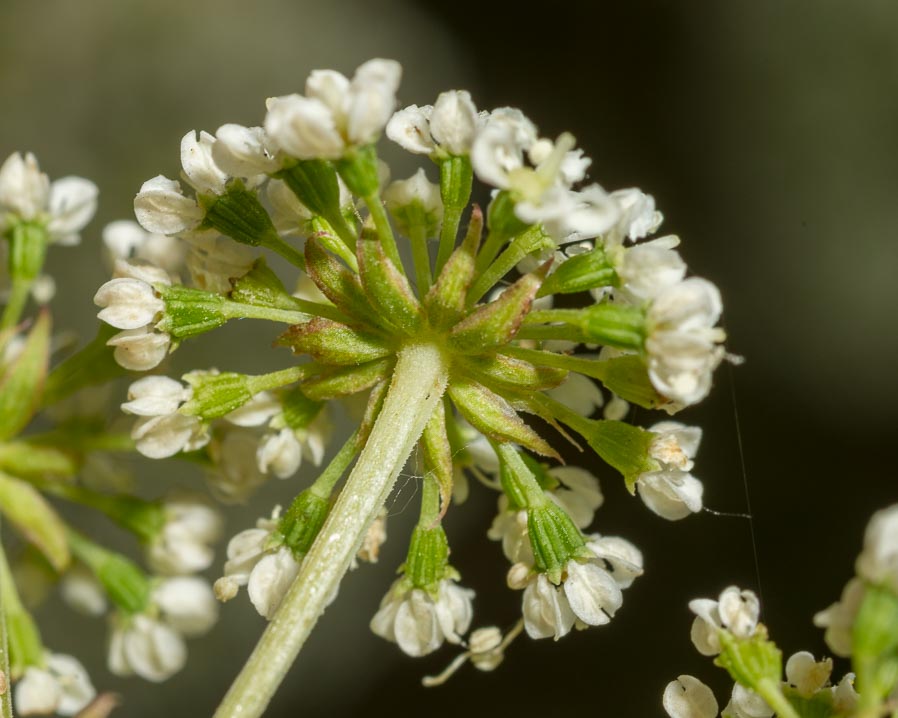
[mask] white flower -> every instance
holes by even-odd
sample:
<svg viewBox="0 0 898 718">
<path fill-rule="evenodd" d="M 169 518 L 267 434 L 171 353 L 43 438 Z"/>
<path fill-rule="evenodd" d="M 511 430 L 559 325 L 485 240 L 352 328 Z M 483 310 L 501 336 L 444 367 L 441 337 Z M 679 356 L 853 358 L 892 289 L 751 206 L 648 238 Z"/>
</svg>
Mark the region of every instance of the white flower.
<svg viewBox="0 0 898 718">
<path fill-rule="evenodd" d="M 256 457 L 259 470 L 264 474 L 272 473 L 279 478 L 284 479 L 293 475 L 300 467 L 302 456 L 302 448 L 292 429 L 285 428 L 275 433 L 266 434 L 261 441 L 257 450 Z"/>
<path fill-rule="evenodd" d="M 401 66 L 392 60 L 373 59 L 359 66 L 351 82 L 340 73 L 330 70 L 318 70 L 311 73 L 306 83 L 306 96 L 296 94 L 270 99 L 264 125 L 268 135 L 278 148 L 299 159 L 340 159 L 348 147 L 369 144 L 376 141 L 394 110 L 396 93 L 401 75 Z"/>
<path fill-rule="evenodd" d="M 223 436 L 217 437 L 209 445 L 209 454 L 215 467 L 206 474 L 207 483 L 215 496 L 224 503 L 235 503 L 244 501 L 253 491 L 265 481 L 266 477 L 259 469 L 256 459 L 256 454 L 258 447 L 258 437 L 255 432 L 235 428 L 224 432 Z"/>
<path fill-rule="evenodd" d="M 637 490 L 641 499 L 650 510 L 667 520 L 679 520 L 702 509 L 703 486 L 700 481 L 687 472 L 693 467 L 693 458 L 697 452 L 701 437 L 701 428 L 689 427 L 678 422 L 666 421 L 655 424 L 650 430 L 657 435 L 649 449 L 650 456 L 661 465 L 660 470 L 641 474 L 636 481 Z"/>
<path fill-rule="evenodd" d="M 271 142 L 262 127 L 246 127 L 236 124 L 225 124 L 216 131 L 216 141 L 212 145 L 212 156 L 217 166 L 226 173 L 231 176 L 249 179 L 259 175 L 277 171 L 281 167 Z"/>
<path fill-rule="evenodd" d="M 847 673 L 837 685 L 831 688 L 833 700 L 833 707 L 838 714 L 849 715 L 855 711 L 859 700 L 859 695 L 855 690 L 853 685 L 855 678 L 855 673 Z"/>
<path fill-rule="evenodd" d="M 184 236 L 188 246 L 186 265 L 193 283 L 198 289 L 224 294 L 233 290 L 232 280 L 242 277 L 251 269 L 256 257 L 254 250 L 248 246 L 240 244 L 229 238 L 208 233 Z"/>
<path fill-rule="evenodd" d="M 532 638 L 540 638 L 553 637 L 557 640 L 569 633 L 576 619 L 568 601 L 562 590 L 550 583 L 545 574 L 539 573 L 534 580 L 530 581 L 524 591 L 522 609 L 526 633 Z"/>
<path fill-rule="evenodd" d="M 803 696 L 809 698 L 828 685 L 833 666 L 830 657 L 817 662 L 812 653 L 805 651 L 801 651 L 790 656 L 786 663 L 785 670 L 786 680 Z"/>
<path fill-rule="evenodd" d="M 636 187 L 613 191 L 610 195 L 620 209 L 619 219 L 613 231 L 606 237 L 606 241 L 617 245 L 626 238 L 633 241 L 644 238 L 655 231 L 663 221 L 663 215 L 655 209 L 654 197 L 644 193 Z"/>
<path fill-rule="evenodd" d="M 260 559 L 251 572 L 247 585 L 247 592 L 251 602 L 259 614 L 270 620 L 279 606 L 283 598 L 299 571 L 300 565 L 288 548 L 282 547 L 264 556 Z"/>
<path fill-rule="evenodd" d="M 455 644 L 461 643 L 461 635 L 469 629 L 473 614 L 472 607 L 473 591 L 456 585 L 450 578 L 439 581 L 436 598 L 423 589 L 409 587 L 407 579 L 399 578 L 392 586 L 381 602 L 380 607 L 370 624 L 371 631 L 389 641 L 396 642 L 402 651 L 413 657 L 426 655 L 438 649 L 444 641 Z"/>
<path fill-rule="evenodd" d="M 471 160 L 474 171 L 482 181 L 500 189 L 511 189 L 520 171 L 524 169 L 523 181 L 529 179 L 525 162 L 526 153 L 537 141 L 537 131 L 532 122 L 518 110 L 513 108 L 499 108 L 491 113 L 485 124 L 477 134 L 471 148 Z M 541 184 L 535 189 L 541 194 Z"/>
<path fill-rule="evenodd" d="M 91 181 L 76 177 L 65 177 L 50 183 L 48 177 L 40 171 L 36 158 L 30 152 L 23 157 L 18 153 L 12 153 L 0 167 L 0 231 L 5 230 L 14 220 L 37 221 L 45 226 L 51 242 L 67 245 L 77 244 L 80 240 L 79 233 L 95 214 L 97 202 L 98 189 Z"/>
<path fill-rule="evenodd" d="M 134 382 L 129 388 L 128 401 L 121 406 L 123 411 L 140 417 L 133 427 L 131 435 L 139 452 L 150 458 L 164 458 L 182 451 L 190 451 L 203 447 L 209 440 L 208 432 L 199 417 L 179 413 L 178 408 L 192 396 L 192 389 L 170 378 L 161 376 L 149 376 Z"/>
<path fill-rule="evenodd" d="M 643 574 L 643 557 L 641 551 L 630 542 L 622 538 L 614 536 L 601 536 L 597 533 L 587 537 L 586 547 L 604 564 L 605 568 L 615 580 L 621 589 L 628 588 L 636 578 Z"/>
<path fill-rule="evenodd" d="M 220 195 L 224 193 L 228 179 L 228 175 L 218 167 L 213 157 L 212 147 L 216 142 L 216 138 L 205 131 L 201 131 L 198 137 L 196 132 L 192 130 L 182 137 L 180 149 L 183 173 L 187 180 L 199 194 L 209 194 Z"/>
<path fill-rule="evenodd" d="M 503 553 L 509 561 L 515 564 L 521 563 L 531 566 L 535 563 L 529 538 L 527 510 L 521 509 L 508 509 L 508 497 L 503 493 L 498 500 L 498 511 L 486 536 L 491 540 L 501 541 Z"/>
<path fill-rule="evenodd" d="M 162 580 L 152 591 L 152 600 L 166 624 L 185 637 L 199 636 L 209 631 L 218 619 L 218 606 L 210 585 L 206 580 L 195 576 L 180 576 Z"/>
<path fill-rule="evenodd" d="M 144 182 L 134 200 L 134 210 L 138 223 L 148 232 L 166 235 L 172 235 L 195 229 L 205 216 L 204 210 L 197 204 L 195 200 L 184 195 L 178 182 L 160 175 Z"/>
<path fill-rule="evenodd" d="M 595 382 L 585 375 L 570 372 L 567 377 L 560 385 L 545 392 L 552 398 L 564 404 L 579 414 L 588 417 L 604 405 L 604 399 L 601 391 Z"/>
<path fill-rule="evenodd" d="M 856 569 L 858 576 L 873 584 L 888 584 L 894 591 L 898 591 L 898 503 L 876 512 L 871 518 L 866 528 L 863 549 L 856 562 Z"/>
<path fill-rule="evenodd" d="M 837 656 L 850 657 L 852 652 L 853 625 L 865 595 L 865 588 L 862 580 L 856 577 L 848 582 L 843 590 L 839 601 L 834 603 L 824 610 L 817 613 L 813 618 L 814 625 L 825 629 L 824 639 L 827 645 Z"/>
<path fill-rule="evenodd" d="M 135 674 L 151 682 L 161 682 L 172 676 L 184 667 L 187 657 L 186 645 L 180 633 L 163 621 L 144 614 L 138 614 L 131 617 L 119 616 L 113 628 L 110 640 L 108 654 L 108 668 L 114 675 L 125 676 Z"/>
<path fill-rule="evenodd" d="M 549 497 L 565 510 L 578 528 L 585 529 L 592 523 L 595 512 L 602 504 L 604 499 L 600 489 L 599 480 L 588 471 L 582 468 L 573 466 L 557 466 L 549 469 L 548 474 L 559 481 L 561 485 L 553 491 L 548 493 Z"/>
<path fill-rule="evenodd" d="M 222 517 L 201 495 L 184 494 L 165 501 L 163 505 L 166 521 L 157 535 L 146 548 L 148 565 L 156 572 L 170 575 L 196 573 L 210 567 L 214 557 L 213 543 L 218 540 L 222 529 Z"/>
<path fill-rule="evenodd" d="M 95 294 L 94 303 L 102 308 L 97 317 L 116 328 L 130 330 L 142 328 L 154 322 L 156 316 L 164 310 L 165 304 L 150 284 L 138 279 L 121 277 L 113 279 L 103 284 Z"/>
<path fill-rule="evenodd" d="M 705 656 L 717 655 L 721 650 L 718 634 L 724 628 L 740 638 L 750 637 L 757 627 L 760 607 L 757 597 L 751 590 L 741 590 L 734 586 L 729 586 L 720 595 L 718 601 L 707 599 L 695 599 L 689 602 L 689 609 L 696 614 L 691 631 L 691 638 L 697 650 Z"/>
<path fill-rule="evenodd" d="M 647 312 L 648 337 L 645 346 L 648 356 L 649 377 L 659 393 L 682 405 L 695 404 L 706 396 L 710 390 L 712 373 L 724 356 L 724 349 L 718 345 L 726 338 L 723 329 L 714 326 L 720 317 L 722 306 L 719 292 L 714 285 L 703 279 L 693 277 L 667 288 L 657 296 Z"/>
<path fill-rule="evenodd" d="M 737 683 L 734 685 L 730 701 L 724 709 L 723 714 L 731 718 L 772 718 L 774 710 L 769 707 L 762 697 L 753 691 Z"/>
<path fill-rule="evenodd" d="M 177 273 L 183 264 L 186 253 L 186 245 L 178 238 L 147 232 L 132 220 L 118 220 L 105 225 L 102 233 L 103 243 L 112 264 L 119 260 L 137 259 L 158 267 L 169 273 Z"/>
<path fill-rule="evenodd" d="M 101 616 L 106 612 L 107 604 L 105 592 L 93 573 L 82 564 L 77 564 L 65 572 L 60 582 L 61 596 L 68 606 L 85 615 L 94 616 Z"/>
<path fill-rule="evenodd" d="M 718 704 L 712 690 L 699 680 L 689 675 L 680 675 L 678 679 L 669 683 L 665 689 L 662 701 L 664 709 L 671 718 L 716 718 L 718 714 Z"/>
<path fill-rule="evenodd" d="M 16 683 L 14 698 L 16 712 L 21 715 L 46 715 L 57 714 L 69 717 L 78 713 L 94 699 L 96 692 L 85 669 L 79 661 L 70 655 L 53 653 L 47 653 L 44 667 L 29 666 L 20 680 Z"/>
<path fill-rule="evenodd" d="M 620 294 L 629 301 L 636 303 L 654 299 L 664 290 L 675 285 L 684 279 L 686 271 L 686 264 L 674 248 L 679 245 L 679 238 L 672 236 L 660 238 L 631 247 L 623 251 L 622 257 L 616 268 L 617 273 L 621 281 Z"/>
<path fill-rule="evenodd" d="M 107 341 L 107 345 L 114 347 L 113 355 L 116 362 L 124 368 L 133 371 L 147 371 L 159 365 L 167 355 L 171 345 L 171 337 L 168 333 L 154 331 L 150 326 L 135 329 L 121 331 Z"/>
<path fill-rule="evenodd" d="M 416 154 L 439 155 L 444 153 L 459 156 L 469 154 L 473 140 L 482 121 L 467 91 L 452 90 L 440 94 L 434 105 L 420 107 L 412 105 L 394 114 L 386 126 L 386 135 L 405 149 Z"/>
<path fill-rule="evenodd" d="M 427 221 L 427 237 L 432 236 L 436 233 L 443 211 L 439 185 L 429 182 L 423 168 L 419 168 L 416 173 L 407 179 L 394 181 L 386 189 L 383 194 L 384 203 L 407 235 L 409 231 L 405 216 L 405 209 L 415 204 L 423 214 Z"/>
</svg>

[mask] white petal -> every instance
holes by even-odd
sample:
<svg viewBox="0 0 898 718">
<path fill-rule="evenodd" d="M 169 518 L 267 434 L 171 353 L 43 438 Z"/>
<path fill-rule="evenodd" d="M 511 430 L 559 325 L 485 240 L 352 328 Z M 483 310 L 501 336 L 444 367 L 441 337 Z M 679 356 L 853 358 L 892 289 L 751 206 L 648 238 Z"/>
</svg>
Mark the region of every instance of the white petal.
<svg viewBox="0 0 898 718">
<path fill-rule="evenodd" d="M 525 630 L 530 637 L 534 639 L 552 637 L 557 640 L 570 632 L 576 618 L 563 592 L 550 583 L 544 574 L 539 574 L 535 580 L 528 584 L 523 595 L 522 608 Z"/>
<path fill-rule="evenodd" d="M 161 682 L 178 672 L 186 663 L 187 653 L 184 641 L 176 631 L 168 626 L 142 615 L 134 617 L 132 625 L 122 635 L 122 653 L 129 669 L 146 680 L 153 682 Z"/>
<path fill-rule="evenodd" d="M 47 667 L 55 676 L 60 687 L 61 693 L 57 711 L 60 715 L 69 716 L 77 714 L 92 701 L 96 694 L 87 672 L 81 663 L 72 656 L 64 654 L 50 654 L 47 658 Z"/>
<path fill-rule="evenodd" d="M 119 329 L 138 329 L 151 323 L 159 312 L 163 311 L 165 306 L 163 301 L 157 297 L 153 288 L 144 282 L 135 279 L 119 278 L 108 281 L 100 287 L 94 298 L 94 303 L 103 308 L 98 314 L 98 318 Z"/>
<path fill-rule="evenodd" d="M 440 583 L 439 594 L 436 605 L 436 613 L 440 628 L 447 641 L 456 644 L 461 641 L 461 635 L 468 631 L 473 617 L 472 600 L 475 593 L 470 589 L 461 587 L 447 579 Z"/>
<path fill-rule="evenodd" d="M 621 590 L 611 574 L 592 562 L 582 563 L 572 560 L 567 563 L 568 578 L 564 582 L 564 590 L 572 611 L 580 620 L 589 625 L 605 625 L 622 604 Z"/>
<path fill-rule="evenodd" d="M 270 147 L 270 141 L 262 127 L 246 127 L 236 124 L 225 124 L 216 131 L 216 141 L 212 147 L 212 156 L 218 166 L 226 173 L 234 177 L 251 178 L 257 175 L 277 171 L 280 165 Z"/>
<path fill-rule="evenodd" d="M 51 217 L 47 225 L 51 238 L 65 244 L 77 243 L 77 235 L 94 216 L 97 205 L 98 188 L 94 183 L 82 178 L 70 176 L 55 181 L 50 185 L 48 207 Z"/>
<path fill-rule="evenodd" d="M 49 671 L 34 667 L 28 667 L 24 675 L 16 685 L 14 695 L 16 712 L 21 715 L 47 715 L 55 713 L 61 700 L 61 689 L 57 680 Z"/>
<path fill-rule="evenodd" d="M 715 697 L 710 688 L 697 679 L 689 675 L 680 675 L 677 680 L 669 683 L 665 689 L 662 700 L 664 709 L 671 718 L 717 718 L 719 708 Z"/>
<path fill-rule="evenodd" d="M 135 423 L 131 433 L 139 452 L 149 458 L 166 458 L 188 448 L 189 443 L 196 438 L 197 432 L 201 425 L 199 418 L 176 413 L 164 416 L 142 417 Z M 209 440 L 204 439 L 202 444 Z"/>
<path fill-rule="evenodd" d="M 751 690 L 737 683 L 734 686 L 730 702 L 724 710 L 724 715 L 731 715 L 735 718 L 772 718 L 774 712 L 758 694 Z"/>
<path fill-rule="evenodd" d="M 408 596 L 398 607 L 394 623 L 394 632 L 396 641 L 401 650 L 410 656 L 417 657 L 429 654 L 441 646 L 444 637 L 439 624 L 434 603 L 428 594 L 420 589 L 413 589 Z"/>
<path fill-rule="evenodd" d="M 343 74 L 333 70 L 313 70 L 306 80 L 305 92 L 308 97 L 316 99 L 322 102 L 334 113 L 343 113 L 350 85 L 350 81 Z"/>
<path fill-rule="evenodd" d="M 670 520 L 678 520 L 701 510 L 703 489 L 701 482 L 687 473 L 675 470 L 647 472 L 640 476 L 636 484 L 639 495 L 645 505 L 652 511 L 663 518 Z"/>
<path fill-rule="evenodd" d="M 165 235 L 172 235 L 195 228 L 204 217 L 204 212 L 193 199 L 183 196 L 179 183 L 160 175 L 145 182 L 136 196 L 134 202 L 135 215 L 140 225 L 148 231 Z"/>
<path fill-rule="evenodd" d="M 587 540 L 587 547 L 600 559 L 607 563 L 609 572 L 621 588 L 628 588 L 635 579 L 643 573 L 643 557 L 638 548 L 628 541 L 620 537 L 610 536 L 600 537 L 596 535 Z"/>
<path fill-rule="evenodd" d="M 204 131 L 200 132 L 198 138 L 195 131 L 191 130 L 181 139 L 181 163 L 185 176 L 198 193 L 219 195 L 224 193 L 228 175 L 218 167 L 213 158 L 212 146 L 216 141 L 215 137 Z"/>
<path fill-rule="evenodd" d="M 828 684 L 832 669 L 832 659 L 826 658 L 818 663 L 810 652 L 802 651 L 790 656 L 786 663 L 785 670 L 786 679 L 802 696 L 809 697 Z"/>
<path fill-rule="evenodd" d="M 435 144 L 430 132 L 429 122 L 433 107 L 429 105 L 421 106 L 411 105 L 394 113 L 386 125 L 386 134 L 388 138 L 410 152 L 418 154 L 431 154 L 435 149 Z"/>
<path fill-rule="evenodd" d="M 254 395 L 252 399 L 237 409 L 225 415 L 225 419 L 236 426 L 245 427 L 254 427 L 263 425 L 282 409 L 280 401 L 277 396 L 264 390 Z"/>
<path fill-rule="evenodd" d="M 141 416 L 160 416 L 170 414 L 176 411 L 182 402 L 188 399 L 191 393 L 190 388 L 183 385 L 178 381 L 169 377 L 161 376 L 148 376 L 133 382 L 128 389 L 128 402 L 122 404 L 122 410 L 128 413 Z"/>
<path fill-rule="evenodd" d="M 204 579 L 194 576 L 182 576 L 166 579 L 155 588 L 152 595 L 153 600 L 160 609 L 165 622 L 181 634 L 188 637 L 201 635 L 209 631 L 218 619 L 218 605 L 208 582 Z"/>
<path fill-rule="evenodd" d="M 471 99 L 470 93 L 466 91 L 448 91 L 440 94 L 433 107 L 433 113 L 430 119 L 430 130 L 434 139 L 440 144 L 441 148 L 453 155 L 468 155 L 479 123 L 477 110 Z"/>
<path fill-rule="evenodd" d="M 278 147 L 300 159 L 337 159 L 343 155 L 344 141 L 337 130 L 331 110 L 321 100 L 295 95 L 276 98 L 271 103 L 265 119 L 265 130 Z"/>
<path fill-rule="evenodd" d="M 275 434 L 270 434 L 260 442 L 257 454 L 258 469 L 264 473 L 272 473 L 279 478 L 284 479 L 293 475 L 300 467 L 302 455 L 302 448 L 293 430 L 287 427 Z"/>
<path fill-rule="evenodd" d="M 133 371 L 147 371 L 159 365 L 166 356 L 171 345 L 171 338 L 167 333 L 155 332 L 150 327 L 143 327 L 138 329 L 122 331 L 116 334 L 107 341 L 107 345 L 115 348 L 114 355 L 115 361 L 124 368 Z"/>
<path fill-rule="evenodd" d="M 49 180 L 45 174 L 41 173 L 36 159 L 33 154 L 27 153 L 24 158 L 17 152 L 10 155 L 0 167 L 0 207 L 15 213 L 24 219 L 33 219 L 48 206 Z"/>
<path fill-rule="evenodd" d="M 729 586 L 721 593 L 718 603 L 718 611 L 722 625 L 735 635 L 739 637 L 747 637 L 753 634 L 757 625 L 760 609 L 758 598 L 751 590 L 741 590 L 734 586 Z"/>
<path fill-rule="evenodd" d="M 262 558 L 251 572 L 247 588 L 249 598 L 259 614 L 266 618 L 271 619 L 297 574 L 299 570 L 299 565 L 288 548 L 281 548 L 275 552 L 267 555 Z"/>
</svg>

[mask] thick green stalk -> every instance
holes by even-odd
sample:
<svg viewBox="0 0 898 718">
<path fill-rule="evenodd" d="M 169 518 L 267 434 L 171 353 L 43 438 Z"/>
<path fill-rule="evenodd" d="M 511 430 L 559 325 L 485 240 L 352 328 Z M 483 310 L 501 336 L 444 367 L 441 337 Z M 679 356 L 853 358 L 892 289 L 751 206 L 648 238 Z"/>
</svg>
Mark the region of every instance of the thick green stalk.
<svg viewBox="0 0 898 718">
<path fill-rule="evenodd" d="M 9 648 L 6 617 L 7 609 L 6 603 L 0 591 L 0 718 L 13 718 L 12 695 Z M 0 543 L 0 553 L 3 553 L 2 543 Z M 5 554 L 0 560 L 5 563 Z"/>
<path fill-rule="evenodd" d="M 431 344 L 413 344 L 401 349 L 384 404 L 357 462 L 291 587 L 249 659 L 216 712 L 215 718 L 257 718 L 261 716 L 346 572 L 369 526 L 386 500 L 399 474 L 443 394 L 448 380 L 448 366 L 442 351 Z"/>
</svg>

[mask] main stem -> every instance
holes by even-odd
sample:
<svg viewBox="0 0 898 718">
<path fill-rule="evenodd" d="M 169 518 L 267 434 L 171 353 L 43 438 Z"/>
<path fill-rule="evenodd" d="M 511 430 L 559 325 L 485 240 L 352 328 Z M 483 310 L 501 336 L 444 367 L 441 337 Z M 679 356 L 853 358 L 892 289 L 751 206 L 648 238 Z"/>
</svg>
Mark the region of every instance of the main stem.
<svg viewBox="0 0 898 718">
<path fill-rule="evenodd" d="M 400 472 L 444 393 L 448 377 L 448 364 L 439 348 L 429 344 L 413 344 L 401 349 L 384 404 L 355 466 L 292 585 L 249 659 L 215 713 L 215 718 L 257 718 L 261 716 L 345 574 L 369 526 L 386 500 Z"/>
</svg>

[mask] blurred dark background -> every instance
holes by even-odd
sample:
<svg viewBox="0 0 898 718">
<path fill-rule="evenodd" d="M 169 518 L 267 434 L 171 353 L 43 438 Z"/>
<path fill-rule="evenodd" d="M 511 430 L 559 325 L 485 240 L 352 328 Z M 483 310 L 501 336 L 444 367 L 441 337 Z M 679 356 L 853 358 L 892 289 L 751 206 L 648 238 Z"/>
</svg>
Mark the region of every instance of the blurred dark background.
<svg viewBox="0 0 898 718">
<path fill-rule="evenodd" d="M 368 56 L 396 57 L 406 68 L 399 102 L 426 104 L 445 88 L 468 87 L 482 109 L 508 104 L 521 107 L 548 136 L 571 130 L 594 161 L 590 175 L 608 189 L 637 185 L 653 194 L 693 273 L 710 278 L 723 289 L 729 350 L 747 357 L 744 366 L 720 368 L 711 398 L 678 418 L 706 430 L 694 473 L 705 482 L 705 504 L 717 512 L 746 513 L 750 498 L 752 519 L 701 514 L 673 524 L 656 517 L 624 492 L 618 477 L 600 469 L 607 501 L 597 516 L 596 530 L 632 539 L 645 553 L 646 574 L 627 591 L 623 608 L 609 626 L 566 637 L 558 644 L 520 639 L 492 675 L 465 668 L 445 687 L 424 691 L 418 678 L 438 671 L 455 656 L 451 649 L 414 661 L 369 633 L 366 626 L 399 563 L 412 517 L 410 484 L 400 489 L 392 510 L 390 543 L 380 565 L 351 574 L 269 711 L 271 716 L 488 715 L 552 716 L 580 712 L 628 717 L 660 716 L 663 685 L 683 672 L 715 684 L 723 707 L 729 682 L 689 644 L 689 598 L 715 595 L 730 582 L 761 591 L 764 619 L 785 652 L 826 650 L 810 616 L 836 599 L 851 570 L 869 514 L 898 498 L 895 464 L 898 268 L 898 6 L 887 0 L 763 0 L 759 2 L 567 2 L 555 3 L 386 1 L 288 2 L 2 0 L 0 7 L 0 157 L 16 149 L 34 151 L 52 177 L 73 173 L 93 178 L 101 187 L 101 210 L 79 250 L 54 250 L 50 264 L 60 286 L 59 324 L 92 331 L 91 293 L 105 278 L 97 247 L 101 223 L 129 215 L 132 196 L 146 177 L 177 172 L 178 140 L 190 127 L 213 129 L 225 122 L 258 123 L 266 96 L 300 90 L 308 70 L 330 66 L 348 73 Z M 124 692 L 126 716 L 209 715 L 264 625 L 242 598 L 224 607 L 222 623 L 211 637 L 192 643 L 190 667 L 162 687 L 114 679 L 102 668 L 101 624 L 73 624 L 69 613 L 52 603 L 40 617 L 50 646 L 89 657 L 95 684 Z M 491 496 L 480 495 L 447 519 L 454 563 L 477 592 L 476 625 L 510 626 L 519 614 L 519 598 L 504 587 L 505 559 L 483 536 L 494 511 Z M 248 368 L 256 360 L 233 351 L 236 333 L 229 328 L 176 356 L 176 367 Z M 278 501 L 288 501 L 296 486 L 272 482 L 248 508 L 230 512 L 229 531 L 234 533 Z M 151 465 L 142 471 L 151 482 L 164 470 Z"/>
</svg>

